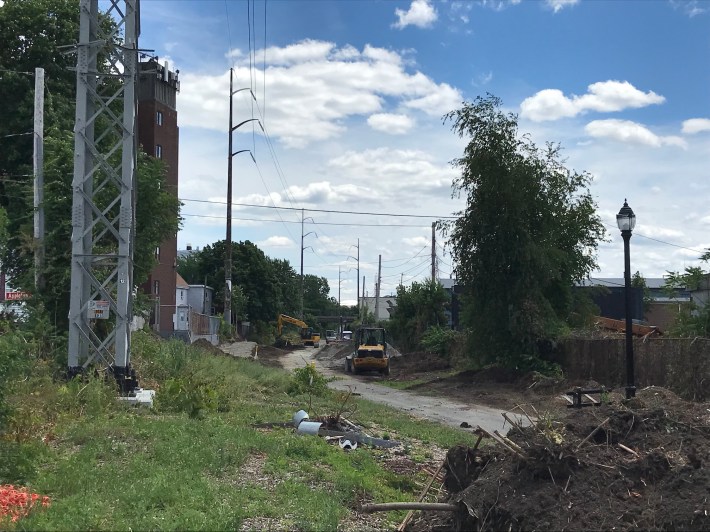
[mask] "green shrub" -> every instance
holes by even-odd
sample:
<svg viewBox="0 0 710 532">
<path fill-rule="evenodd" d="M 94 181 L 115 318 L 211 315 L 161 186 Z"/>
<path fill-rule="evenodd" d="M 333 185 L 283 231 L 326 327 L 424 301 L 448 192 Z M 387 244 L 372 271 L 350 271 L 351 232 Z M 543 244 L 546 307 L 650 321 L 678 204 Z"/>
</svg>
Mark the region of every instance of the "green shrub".
<svg viewBox="0 0 710 532">
<path fill-rule="evenodd" d="M 448 359 L 451 355 L 452 350 L 452 346 L 456 340 L 458 335 L 457 331 L 437 325 L 429 327 L 424 333 L 420 341 L 423 348 L 431 352 L 439 354 Z"/>
<path fill-rule="evenodd" d="M 291 395 L 307 394 L 321 397 L 327 394 L 328 388 L 328 379 L 316 369 L 314 363 L 309 363 L 305 366 L 294 370 L 287 392 Z"/>
<path fill-rule="evenodd" d="M 13 331 L 0 336 L 0 435 L 5 431 L 7 418 L 10 414 L 10 409 L 7 403 L 7 396 L 15 380 L 26 374 L 30 367 L 33 353 L 35 347 L 33 343 L 27 341 L 23 335 L 19 332 Z"/>
<path fill-rule="evenodd" d="M 206 413 L 224 409 L 224 401 L 220 401 L 218 390 L 206 382 L 202 382 L 193 378 L 172 378 L 163 384 L 156 394 L 155 400 L 156 408 L 161 410 L 186 413 L 192 418 L 203 418 Z"/>
</svg>

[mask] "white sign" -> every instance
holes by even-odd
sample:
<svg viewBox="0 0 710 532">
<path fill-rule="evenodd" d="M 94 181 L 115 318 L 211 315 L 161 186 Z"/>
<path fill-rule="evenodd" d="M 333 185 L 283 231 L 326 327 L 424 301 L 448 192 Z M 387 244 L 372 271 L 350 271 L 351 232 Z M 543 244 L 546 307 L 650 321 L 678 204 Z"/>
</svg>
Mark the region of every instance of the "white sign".
<svg viewBox="0 0 710 532">
<path fill-rule="evenodd" d="M 109 311 L 110 305 L 108 301 L 104 300 L 93 300 L 88 302 L 88 319 L 108 319 L 109 315 Z"/>
</svg>

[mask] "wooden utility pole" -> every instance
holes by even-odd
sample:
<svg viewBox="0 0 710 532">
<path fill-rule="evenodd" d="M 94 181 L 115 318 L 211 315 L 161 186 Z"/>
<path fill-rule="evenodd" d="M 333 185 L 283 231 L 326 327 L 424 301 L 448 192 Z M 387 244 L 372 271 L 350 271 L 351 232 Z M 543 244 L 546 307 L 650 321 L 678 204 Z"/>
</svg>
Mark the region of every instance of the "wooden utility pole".
<svg viewBox="0 0 710 532">
<path fill-rule="evenodd" d="M 227 189 L 227 208 L 225 254 L 225 285 L 224 308 L 224 318 L 231 335 L 232 327 L 231 303 L 232 283 L 232 178 L 232 167 L 233 147 L 232 143 L 233 123 L 233 68 L 230 68 L 229 105 L 229 124 Z"/>
<path fill-rule="evenodd" d="M 375 289 L 376 294 L 375 295 L 375 323 L 379 322 L 379 300 L 380 296 L 381 276 L 381 255 L 380 253 L 378 263 L 378 272 L 377 281 Z"/>
<path fill-rule="evenodd" d="M 43 150 L 44 108 L 44 68 L 35 68 L 34 120 L 34 142 L 33 157 L 34 179 L 34 207 L 35 275 L 35 288 L 38 292 L 44 288 L 43 272 L 45 251 L 44 246 L 45 224 L 44 210 Z"/>
<path fill-rule="evenodd" d="M 360 312 L 360 273 L 360 266 L 359 268 L 360 260 L 360 254 L 359 237 L 357 243 L 357 289 L 356 293 L 357 301 L 357 315 L 359 320 L 361 315 Z"/>
<path fill-rule="evenodd" d="M 431 279 L 433 284 L 436 280 L 436 245 L 435 247 L 436 241 L 436 222 L 432 222 L 432 226 L 431 249 Z"/>
</svg>

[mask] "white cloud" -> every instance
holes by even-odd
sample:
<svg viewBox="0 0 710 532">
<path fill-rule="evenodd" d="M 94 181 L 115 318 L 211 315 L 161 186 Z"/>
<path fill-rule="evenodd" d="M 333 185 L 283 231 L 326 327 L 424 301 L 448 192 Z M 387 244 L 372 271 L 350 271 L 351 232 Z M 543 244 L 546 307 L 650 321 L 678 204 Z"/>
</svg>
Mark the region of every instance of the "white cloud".
<svg viewBox="0 0 710 532">
<path fill-rule="evenodd" d="M 402 241 L 404 244 L 413 248 L 420 248 L 431 245 L 431 239 L 423 236 L 418 236 L 414 237 L 408 238 L 403 238 Z"/>
<path fill-rule="evenodd" d="M 290 238 L 282 236 L 271 236 L 264 240 L 257 242 L 256 245 L 260 248 L 291 248 L 295 246 L 294 242 Z"/>
<path fill-rule="evenodd" d="M 243 57 L 235 68 L 235 89 L 248 85 L 247 79 L 266 80 L 267 127 L 270 135 L 279 139 L 289 148 L 303 148 L 312 142 L 335 138 L 347 131 L 347 119 L 387 113 L 387 106 L 409 108 L 437 117 L 457 107 L 463 98 L 459 91 L 446 83 L 437 83 L 419 71 L 410 72 L 400 52 L 368 45 L 360 52 L 350 44 L 339 49 L 329 42 L 307 40 L 282 48 L 271 47 L 267 51 L 266 77 L 260 71 L 250 77 L 249 62 Z M 180 126 L 191 126 L 224 131 L 228 115 L 229 72 L 211 76 L 187 72 L 181 76 L 181 94 L 178 100 Z M 252 113 L 248 91 L 235 95 L 235 120 L 243 120 Z M 237 132 L 251 132 L 253 127 L 260 133 L 256 123 L 240 128 Z M 259 98 L 264 92 L 263 87 L 256 87 L 254 92 Z"/>
<path fill-rule="evenodd" d="M 406 115 L 400 114 L 377 113 L 370 116 L 367 120 L 369 126 L 376 130 L 391 134 L 399 135 L 407 133 L 414 127 L 415 121 Z"/>
<path fill-rule="evenodd" d="M 643 125 L 628 120 L 608 119 L 606 120 L 596 120 L 589 123 L 585 126 L 585 132 L 591 136 L 597 138 L 607 138 L 619 141 L 646 145 L 654 147 L 660 147 L 664 145 L 671 145 L 683 148 L 687 147 L 686 143 L 682 138 L 675 136 L 661 136 L 657 135 Z"/>
<path fill-rule="evenodd" d="M 693 134 L 701 132 L 710 131 L 710 119 L 702 118 L 696 118 L 694 119 L 689 119 L 684 121 L 682 125 L 682 132 L 686 134 Z"/>
<path fill-rule="evenodd" d="M 703 1 L 703 7 L 701 7 L 701 3 L 697 0 L 670 0 L 670 4 L 676 9 L 680 9 L 687 15 L 691 18 L 706 12 L 707 9 Z"/>
<path fill-rule="evenodd" d="M 651 91 L 645 93 L 639 90 L 627 81 L 623 82 L 612 80 L 590 84 L 586 95 L 567 97 L 559 89 L 545 89 L 526 99 L 521 103 L 521 116 L 534 121 L 556 120 L 562 118 L 575 116 L 589 111 L 606 112 L 614 112 L 629 108 L 639 108 L 654 104 L 659 104 L 665 101 L 664 97 Z"/>
<path fill-rule="evenodd" d="M 312 61 L 323 60 L 327 58 L 335 46 L 334 43 L 309 39 L 283 47 L 270 47 L 265 50 L 266 61 L 271 65 L 288 65 Z M 264 56 L 263 50 L 258 53 L 260 58 Z M 346 50 L 350 53 L 350 49 Z"/>
<path fill-rule="evenodd" d="M 410 25 L 416 26 L 420 28 L 425 28 L 429 27 L 437 20 L 438 16 L 436 10 L 428 0 L 413 0 L 408 11 L 406 11 L 398 8 L 394 11 L 399 20 L 393 24 L 392 27 L 402 29 Z"/>
<path fill-rule="evenodd" d="M 411 200 L 421 201 L 422 197 L 432 198 L 432 194 L 445 198 L 450 197 L 452 179 L 457 175 L 457 171 L 447 163 L 437 164 L 428 153 L 418 150 L 383 148 L 360 151 L 349 151 L 330 160 L 328 166 L 340 179 L 353 181 L 375 192 L 374 197 L 381 203 L 395 201 L 401 206 Z"/>
<path fill-rule="evenodd" d="M 573 6 L 577 4 L 580 0 L 546 0 L 546 5 L 550 8 L 556 13 L 564 8 Z"/>
</svg>

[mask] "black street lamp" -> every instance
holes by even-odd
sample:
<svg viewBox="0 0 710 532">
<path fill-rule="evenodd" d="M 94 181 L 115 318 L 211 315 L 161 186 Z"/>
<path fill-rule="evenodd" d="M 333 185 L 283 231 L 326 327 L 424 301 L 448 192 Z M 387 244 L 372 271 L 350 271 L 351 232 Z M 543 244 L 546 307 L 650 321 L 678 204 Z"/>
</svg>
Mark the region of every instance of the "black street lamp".
<svg viewBox="0 0 710 532">
<path fill-rule="evenodd" d="M 624 250 L 625 270 L 624 274 L 625 286 L 626 352 L 626 372 L 627 376 L 626 395 L 627 400 L 634 397 L 636 389 L 634 382 L 634 363 L 632 329 L 631 304 L 631 285 L 630 262 L 630 254 L 629 243 L 636 221 L 636 217 L 633 211 L 628 205 L 625 198 L 624 205 L 616 216 L 618 225 L 624 242 Z"/>
</svg>

